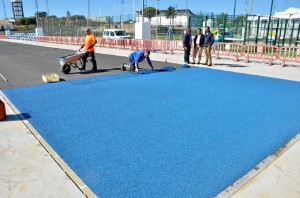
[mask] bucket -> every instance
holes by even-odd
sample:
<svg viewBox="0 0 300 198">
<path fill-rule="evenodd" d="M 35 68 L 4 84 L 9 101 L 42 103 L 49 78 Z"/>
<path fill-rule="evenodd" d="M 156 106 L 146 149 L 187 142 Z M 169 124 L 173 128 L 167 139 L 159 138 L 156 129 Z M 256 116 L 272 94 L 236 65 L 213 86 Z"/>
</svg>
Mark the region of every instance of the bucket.
<svg viewBox="0 0 300 198">
<path fill-rule="evenodd" d="M 5 120 L 6 120 L 6 114 L 5 105 L 0 99 L 0 121 Z"/>
</svg>

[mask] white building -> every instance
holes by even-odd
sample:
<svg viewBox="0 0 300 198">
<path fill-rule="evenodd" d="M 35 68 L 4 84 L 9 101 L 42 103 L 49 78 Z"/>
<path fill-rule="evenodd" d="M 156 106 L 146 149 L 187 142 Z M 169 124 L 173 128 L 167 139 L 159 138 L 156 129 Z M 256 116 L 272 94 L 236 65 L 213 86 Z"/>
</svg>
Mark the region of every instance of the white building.
<svg viewBox="0 0 300 198">
<path fill-rule="evenodd" d="M 288 9 L 282 12 L 274 12 L 276 13 L 272 16 L 274 17 L 284 19 L 300 19 L 300 8 L 288 8 Z"/>
<path fill-rule="evenodd" d="M 0 31 L 9 30 L 13 30 L 13 24 L 8 22 L 9 21 L 4 20 L 0 20 Z"/>
<path fill-rule="evenodd" d="M 175 14 L 176 13 L 173 19 L 171 18 L 168 19 L 166 16 L 166 10 L 161 10 L 159 11 L 160 13 L 157 17 L 155 16 L 151 18 L 151 25 L 170 26 L 182 26 L 186 27 L 188 22 L 188 17 L 190 16 L 194 16 L 196 15 L 189 10 L 183 9 L 181 10 L 175 10 Z M 142 20 L 142 16 L 140 15 L 138 15 L 136 21 L 141 22 Z M 150 21 L 150 19 L 146 17 L 144 17 L 144 22 L 146 22 Z M 140 13 L 138 12 L 137 12 L 138 14 Z"/>
</svg>

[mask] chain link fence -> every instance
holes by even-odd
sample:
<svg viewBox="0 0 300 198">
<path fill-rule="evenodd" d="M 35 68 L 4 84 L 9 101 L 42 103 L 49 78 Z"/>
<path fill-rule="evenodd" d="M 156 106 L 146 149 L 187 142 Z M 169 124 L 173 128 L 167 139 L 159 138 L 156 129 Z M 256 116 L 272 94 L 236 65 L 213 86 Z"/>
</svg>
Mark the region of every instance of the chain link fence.
<svg viewBox="0 0 300 198">
<path fill-rule="evenodd" d="M 241 15 L 237 16 L 229 15 L 224 13 L 217 15 L 207 15 L 191 16 L 189 22 L 191 29 L 202 28 L 206 26 L 210 26 L 212 31 L 219 42 L 239 42 L 243 44 L 253 43 L 257 44 L 258 43 L 271 44 L 280 46 L 289 45 L 295 45 L 299 44 L 300 24 L 300 19 L 283 19 L 272 17 L 270 18 L 265 16 L 249 15 Z"/>
<path fill-rule="evenodd" d="M 238 42 L 244 44 L 258 43 L 271 44 L 279 46 L 290 45 L 295 45 L 299 44 L 300 24 L 300 19 L 283 19 L 272 17 L 270 19 L 266 16 L 239 15 L 233 16 L 226 13 L 217 14 L 200 12 L 196 14 L 188 16 L 188 27 L 192 29 L 194 35 L 197 28 L 201 28 L 204 30 L 205 26 L 210 26 L 215 38 L 219 42 Z M 43 28 L 44 34 L 47 36 L 73 36 L 80 37 L 84 36 L 84 29 L 89 26 L 97 37 L 102 37 L 102 33 L 104 29 L 123 29 L 134 38 L 135 36 L 135 24 L 140 18 L 132 14 L 130 15 L 126 15 L 99 17 L 91 17 L 88 21 L 85 17 L 79 19 L 72 17 L 72 19 L 65 17 L 60 18 L 52 17 L 38 18 L 38 26 Z M 148 19 L 145 21 L 151 21 L 152 27 L 152 39 L 170 39 L 181 40 L 184 31 L 187 27 L 173 22 L 171 36 L 167 34 L 170 24 L 161 24 L 161 15 L 159 19 Z M 31 26 L 26 32 L 34 32 L 35 27 Z"/>
</svg>

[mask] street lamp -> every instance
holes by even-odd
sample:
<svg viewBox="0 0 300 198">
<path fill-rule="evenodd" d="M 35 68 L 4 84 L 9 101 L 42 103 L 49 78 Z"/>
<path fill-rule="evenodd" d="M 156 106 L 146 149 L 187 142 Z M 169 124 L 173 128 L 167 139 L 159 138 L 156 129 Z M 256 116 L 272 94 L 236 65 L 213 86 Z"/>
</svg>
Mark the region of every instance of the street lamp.
<svg viewBox="0 0 300 198">
<path fill-rule="evenodd" d="M 188 5 L 188 0 L 186 0 L 186 10 L 187 24 L 187 28 L 189 28 L 189 18 Z"/>
<path fill-rule="evenodd" d="M 122 27 L 123 17 L 123 12 L 124 0 L 121 0 L 121 4 L 122 8 L 121 11 L 122 9 L 121 14 L 121 21 L 120 24 L 121 22 L 120 26 Z"/>
<path fill-rule="evenodd" d="M 234 8 L 233 19 L 235 19 L 236 9 L 236 0 L 234 0 Z"/>
<path fill-rule="evenodd" d="M 271 0 L 271 6 L 270 11 L 268 24 L 267 31 L 266 44 L 268 44 L 269 30 L 270 28 L 271 18 L 273 10 L 273 6 L 274 0 Z"/>
<path fill-rule="evenodd" d="M 37 28 L 39 28 L 38 17 L 38 2 L 39 1 L 35 0 L 35 4 L 36 14 L 36 22 Z"/>
<path fill-rule="evenodd" d="M 88 0 L 87 4 L 88 2 L 88 11 L 87 9 L 88 13 L 86 14 L 88 14 L 87 19 L 87 29 L 89 26 L 89 21 L 91 13 L 90 12 L 90 0 Z"/>
<path fill-rule="evenodd" d="M 145 3 L 144 0 L 142 0 L 142 22 L 144 22 L 144 7 Z"/>
<path fill-rule="evenodd" d="M 156 36 L 158 40 L 158 4 L 159 0 L 157 0 L 156 3 Z"/>
</svg>

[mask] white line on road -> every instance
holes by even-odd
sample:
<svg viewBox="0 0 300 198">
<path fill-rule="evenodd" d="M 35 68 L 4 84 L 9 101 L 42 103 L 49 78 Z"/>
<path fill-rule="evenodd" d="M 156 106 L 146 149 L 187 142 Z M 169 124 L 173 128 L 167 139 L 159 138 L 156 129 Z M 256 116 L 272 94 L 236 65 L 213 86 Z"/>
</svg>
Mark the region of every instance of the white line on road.
<svg viewBox="0 0 300 198">
<path fill-rule="evenodd" d="M 7 80 L 2 74 L 1 72 L 0 74 L 1 78 L 5 81 L 7 81 Z"/>
</svg>

